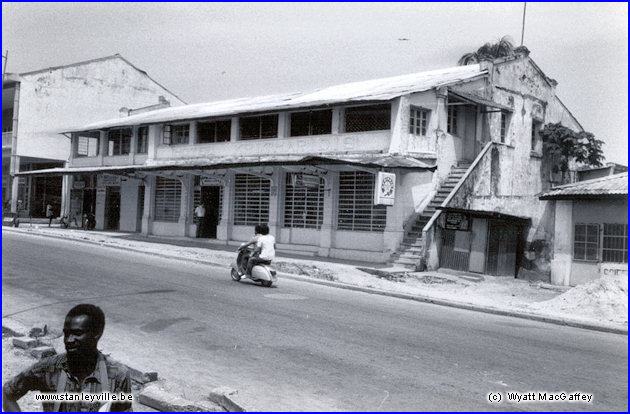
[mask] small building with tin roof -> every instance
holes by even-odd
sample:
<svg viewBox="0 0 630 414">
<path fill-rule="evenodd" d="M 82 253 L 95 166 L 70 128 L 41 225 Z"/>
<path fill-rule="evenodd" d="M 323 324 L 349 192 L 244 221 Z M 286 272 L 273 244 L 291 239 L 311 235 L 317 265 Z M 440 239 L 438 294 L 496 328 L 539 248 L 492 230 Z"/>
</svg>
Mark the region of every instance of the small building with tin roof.
<svg viewBox="0 0 630 414">
<path fill-rule="evenodd" d="M 628 251 L 628 173 L 626 172 L 557 187 L 541 195 L 539 199 L 551 201 L 555 204 L 555 222 L 553 246 L 553 257 L 551 261 L 551 280 L 554 284 L 575 286 L 607 275 L 627 277 Z"/>
</svg>

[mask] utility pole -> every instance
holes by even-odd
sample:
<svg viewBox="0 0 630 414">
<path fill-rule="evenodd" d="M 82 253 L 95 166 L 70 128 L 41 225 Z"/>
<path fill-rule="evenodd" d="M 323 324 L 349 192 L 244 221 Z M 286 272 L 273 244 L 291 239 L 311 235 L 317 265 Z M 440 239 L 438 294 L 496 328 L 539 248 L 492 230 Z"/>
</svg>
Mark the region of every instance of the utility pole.
<svg viewBox="0 0 630 414">
<path fill-rule="evenodd" d="M 523 11 L 522 30 L 521 40 L 521 44 L 519 45 L 523 46 L 524 38 L 525 19 L 526 13 L 526 2 L 524 2 Z"/>
</svg>

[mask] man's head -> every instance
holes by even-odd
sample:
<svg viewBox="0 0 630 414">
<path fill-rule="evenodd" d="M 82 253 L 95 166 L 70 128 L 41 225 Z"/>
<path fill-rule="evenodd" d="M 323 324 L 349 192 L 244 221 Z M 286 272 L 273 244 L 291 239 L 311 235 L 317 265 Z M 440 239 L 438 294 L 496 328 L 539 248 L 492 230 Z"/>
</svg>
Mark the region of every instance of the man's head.
<svg viewBox="0 0 630 414">
<path fill-rule="evenodd" d="M 266 235 L 270 234 L 269 233 L 269 228 L 267 224 L 265 223 L 259 225 L 259 234 Z"/>
<path fill-rule="evenodd" d="M 89 304 L 80 304 L 71 309 L 66 316 L 64 323 L 64 343 L 68 357 L 76 359 L 88 356 L 96 352 L 97 348 L 97 344 L 103 332 L 105 323 L 105 319 L 103 311 L 97 306 Z"/>
</svg>

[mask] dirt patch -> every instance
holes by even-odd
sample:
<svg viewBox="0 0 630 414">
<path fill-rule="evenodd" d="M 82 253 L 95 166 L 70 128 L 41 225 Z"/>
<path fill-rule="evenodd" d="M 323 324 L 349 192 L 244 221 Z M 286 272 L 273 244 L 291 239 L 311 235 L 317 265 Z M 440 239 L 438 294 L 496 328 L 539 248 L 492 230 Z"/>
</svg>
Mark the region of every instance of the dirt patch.
<svg viewBox="0 0 630 414">
<path fill-rule="evenodd" d="M 338 278 L 332 271 L 311 265 L 292 263 L 276 261 L 273 264 L 277 271 L 286 273 L 309 276 L 318 279 L 326 280 L 331 281 L 337 281 Z"/>
</svg>

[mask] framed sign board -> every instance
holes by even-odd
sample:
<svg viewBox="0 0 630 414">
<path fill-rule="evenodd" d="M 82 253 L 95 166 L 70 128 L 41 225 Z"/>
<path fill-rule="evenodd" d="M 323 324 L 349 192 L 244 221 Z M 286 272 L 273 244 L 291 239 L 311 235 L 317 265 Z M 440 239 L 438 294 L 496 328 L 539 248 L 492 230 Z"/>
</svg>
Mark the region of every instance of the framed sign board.
<svg viewBox="0 0 630 414">
<path fill-rule="evenodd" d="M 466 213 L 460 212 L 446 212 L 444 222 L 444 228 L 449 230 L 470 231 L 470 215 Z"/>
<path fill-rule="evenodd" d="M 393 173 L 381 172 L 377 173 L 375 186 L 374 205 L 388 205 L 390 206 L 394 205 L 395 195 L 396 179 L 396 175 Z"/>
</svg>

